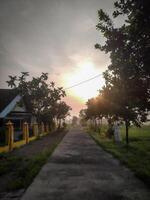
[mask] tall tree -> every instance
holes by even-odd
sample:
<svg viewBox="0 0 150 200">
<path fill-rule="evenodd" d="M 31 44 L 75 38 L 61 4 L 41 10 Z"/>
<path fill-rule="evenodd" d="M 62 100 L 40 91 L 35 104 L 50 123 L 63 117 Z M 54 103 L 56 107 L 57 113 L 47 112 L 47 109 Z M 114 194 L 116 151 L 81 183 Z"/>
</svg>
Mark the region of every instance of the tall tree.
<svg viewBox="0 0 150 200">
<path fill-rule="evenodd" d="M 38 122 L 42 121 L 41 120 L 41 119 L 45 121 L 46 120 L 52 121 L 57 114 L 61 115 L 62 113 L 63 117 L 69 111 L 70 107 L 68 107 L 64 102 L 63 105 L 64 105 L 66 110 L 62 110 L 62 107 L 58 109 L 58 103 L 61 99 L 63 97 L 66 95 L 65 92 L 62 87 L 56 87 L 54 82 L 52 82 L 48 83 L 48 73 L 43 73 L 38 77 L 34 77 L 30 80 L 26 80 L 29 75 L 29 73 L 27 72 L 22 72 L 20 76 L 9 76 L 10 80 L 6 82 L 9 84 L 7 85 L 15 89 L 23 96 L 28 100 L 28 104 L 30 105 L 31 110 L 34 115 L 36 115 Z"/>
<path fill-rule="evenodd" d="M 126 140 L 128 144 L 128 129 L 131 122 L 137 125 L 146 120 L 146 116 L 150 107 L 150 67 L 149 69 L 150 61 L 149 53 L 150 51 L 150 14 L 150 8 L 147 0 L 119 0 L 114 3 L 115 9 L 113 13 L 113 18 L 116 18 L 120 15 L 125 15 L 125 23 L 121 27 L 117 28 L 113 25 L 112 19 L 101 9 L 98 11 L 99 21 L 97 25 L 97 29 L 101 31 L 106 40 L 105 45 L 96 44 L 95 47 L 110 54 L 111 63 L 108 67 L 108 70 L 104 73 L 104 77 L 106 81 L 106 84 L 102 92 L 105 98 L 110 100 L 113 107 L 112 114 L 123 119 L 126 125 Z"/>
<path fill-rule="evenodd" d="M 77 116 L 73 116 L 72 119 L 72 124 L 73 126 L 77 126 L 78 122 L 78 117 Z"/>
<path fill-rule="evenodd" d="M 61 101 L 57 103 L 56 106 L 56 115 L 55 116 L 58 122 L 59 129 L 62 125 L 62 122 L 64 122 L 65 118 L 70 115 L 69 111 L 71 110 L 71 107 L 67 105 L 64 101 Z"/>
<path fill-rule="evenodd" d="M 79 113 L 79 118 L 81 126 L 85 126 L 86 124 L 87 119 L 85 118 L 87 118 L 86 113 L 86 109 L 81 109 Z"/>
</svg>

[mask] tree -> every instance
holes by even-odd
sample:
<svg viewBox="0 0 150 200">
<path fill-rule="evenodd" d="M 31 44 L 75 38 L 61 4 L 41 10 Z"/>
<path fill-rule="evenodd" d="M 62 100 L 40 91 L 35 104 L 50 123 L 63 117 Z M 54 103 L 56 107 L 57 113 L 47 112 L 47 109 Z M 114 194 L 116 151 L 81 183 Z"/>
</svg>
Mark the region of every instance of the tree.
<svg viewBox="0 0 150 200">
<path fill-rule="evenodd" d="M 79 113 L 79 117 L 81 126 L 85 126 L 86 124 L 86 117 L 87 119 L 86 113 L 86 109 L 81 109 Z"/>
<path fill-rule="evenodd" d="M 60 128 L 62 126 L 62 122 L 65 122 L 65 118 L 70 115 L 69 111 L 71 110 L 71 107 L 67 105 L 64 101 L 62 101 L 56 104 L 56 116 L 55 116 L 58 122 L 58 127 Z"/>
<path fill-rule="evenodd" d="M 78 117 L 77 116 L 73 116 L 72 119 L 72 124 L 73 126 L 77 126 L 78 121 Z"/>
<path fill-rule="evenodd" d="M 6 82 L 9 84 L 7 85 L 17 90 L 19 94 L 25 97 L 31 109 L 31 112 L 37 117 L 37 121 L 39 122 L 43 120 L 46 121 L 50 121 L 52 122 L 57 115 L 58 117 L 58 112 L 60 117 L 65 117 L 66 116 L 68 111 L 69 111 L 70 107 L 68 106 L 63 102 L 59 103 L 62 97 L 66 96 L 65 92 L 62 87 L 56 87 L 54 82 L 47 83 L 48 81 L 48 73 L 42 73 L 41 76 L 37 77 L 33 77 L 30 81 L 26 80 L 29 75 L 29 73 L 27 72 L 22 72 L 20 77 L 14 76 L 9 76 L 10 80 Z M 65 110 L 61 109 L 63 107 Z"/>
<path fill-rule="evenodd" d="M 150 67 L 149 69 L 150 61 L 149 55 L 150 49 L 150 28 L 149 26 L 150 22 L 149 11 L 150 13 L 150 8 L 147 0 L 119 0 L 114 3 L 115 9 L 113 13 L 113 19 L 121 15 L 126 15 L 125 18 L 126 18 L 125 23 L 121 27 L 117 28 L 113 25 L 112 19 L 101 9 L 98 11 L 99 21 L 97 25 L 97 29 L 101 31 L 106 40 L 105 45 L 96 44 L 95 47 L 110 54 L 111 63 L 108 67 L 108 70 L 104 73 L 104 77 L 106 82 L 105 86 L 102 91 L 102 95 L 103 95 L 105 99 L 109 100 L 112 106 L 110 114 L 117 118 L 125 121 L 126 129 L 126 141 L 128 145 L 128 130 L 130 123 L 133 123 L 139 127 L 141 123 L 146 120 L 146 116 L 150 107 Z"/>
</svg>

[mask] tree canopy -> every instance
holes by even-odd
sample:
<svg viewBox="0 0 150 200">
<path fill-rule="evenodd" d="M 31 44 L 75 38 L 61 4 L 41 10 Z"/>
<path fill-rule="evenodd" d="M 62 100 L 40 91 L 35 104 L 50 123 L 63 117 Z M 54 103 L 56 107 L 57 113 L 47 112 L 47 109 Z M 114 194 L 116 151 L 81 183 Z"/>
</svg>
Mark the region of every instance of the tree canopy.
<svg viewBox="0 0 150 200">
<path fill-rule="evenodd" d="M 98 10 L 98 14 L 99 20 L 97 26 L 96 25 L 97 30 L 101 32 L 105 39 L 105 45 L 97 44 L 96 43 L 95 48 L 110 54 L 111 63 L 108 68 L 104 73 L 105 85 L 100 92 L 100 96 L 103 100 L 97 99 L 99 103 L 96 103 L 96 99 L 90 99 L 87 103 L 87 115 L 91 115 L 95 117 L 100 116 L 100 112 L 104 116 L 108 118 L 113 118 L 124 121 L 126 125 L 126 132 L 127 144 L 128 142 L 128 128 L 131 122 L 138 126 L 147 119 L 146 117 L 150 108 L 150 58 L 149 54 L 150 50 L 150 11 L 149 2 L 146 0 L 119 0 L 114 3 L 114 10 L 112 18 L 106 13 L 101 9 Z M 124 23 L 120 27 L 116 27 L 114 20 L 120 16 L 124 17 Z"/>
<path fill-rule="evenodd" d="M 65 92 L 62 87 L 56 87 L 54 82 L 52 82 L 48 83 L 48 73 L 43 73 L 38 77 L 32 77 L 32 79 L 31 80 L 27 80 L 29 73 L 27 72 L 22 72 L 20 76 L 9 76 L 10 80 L 7 81 L 9 87 L 10 87 L 17 90 L 20 95 L 25 96 L 28 100 L 29 106 L 30 104 L 31 111 L 37 118 L 38 122 L 43 121 L 47 121 L 49 122 L 54 120 L 55 118 L 60 120 L 61 118 L 62 120 L 69 114 L 69 110 L 71 110 L 71 108 L 64 102 L 60 100 L 66 95 Z"/>
</svg>

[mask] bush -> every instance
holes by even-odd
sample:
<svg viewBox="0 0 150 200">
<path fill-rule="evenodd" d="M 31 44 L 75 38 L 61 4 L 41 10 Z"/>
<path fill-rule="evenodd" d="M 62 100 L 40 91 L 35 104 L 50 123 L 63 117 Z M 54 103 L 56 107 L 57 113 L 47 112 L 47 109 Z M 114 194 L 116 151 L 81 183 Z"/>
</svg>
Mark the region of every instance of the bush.
<svg viewBox="0 0 150 200">
<path fill-rule="evenodd" d="M 113 128 L 111 127 L 110 126 L 107 130 L 106 135 L 108 138 L 112 138 L 114 134 Z"/>
<path fill-rule="evenodd" d="M 6 143 L 6 131 L 5 127 L 1 127 L 0 130 L 0 145 L 5 145 Z"/>
<path fill-rule="evenodd" d="M 66 129 L 67 125 L 64 121 L 62 125 L 63 129 Z"/>
</svg>

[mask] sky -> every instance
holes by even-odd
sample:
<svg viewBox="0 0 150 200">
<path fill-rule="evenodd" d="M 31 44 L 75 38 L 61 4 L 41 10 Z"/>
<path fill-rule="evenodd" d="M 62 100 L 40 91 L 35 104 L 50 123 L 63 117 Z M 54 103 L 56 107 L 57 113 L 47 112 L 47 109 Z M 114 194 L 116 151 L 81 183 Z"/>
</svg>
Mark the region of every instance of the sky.
<svg viewBox="0 0 150 200">
<path fill-rule="evenodd" d="M 66 88 L 85 80 L 89 79 L 105 71 L 110 62 L 109 56 L 93 47 L 97 43 L 104 43 L 104 38 L 96 29 L 96 25 L 98 22 L 97 10 L 101 8 L 111 14 L 113 10 L 113 0 L 34 0 L 0 0 L 0 88 L 7 88 L 6 80 L 8 80 L 8 75 L 19 75 L 20 72 L 24 71 L 30 72 L 30 76 L 38 76 L 43 72 L 49 72 L 49 80 L 56 82 L 56 85 Z M 77 115 L 80 110 L 85 107 L 86 100 L 96 94 L 98 89 L 105 83 L 101 75 L 100 76 L 90 81 L 75 87 L 66 90 L 67 96 L 64 100 L 72 107 L 72 114 Z"/>
</svg>

